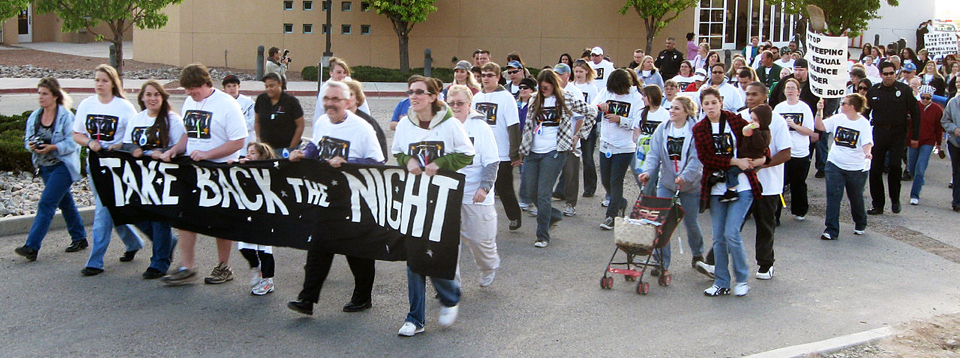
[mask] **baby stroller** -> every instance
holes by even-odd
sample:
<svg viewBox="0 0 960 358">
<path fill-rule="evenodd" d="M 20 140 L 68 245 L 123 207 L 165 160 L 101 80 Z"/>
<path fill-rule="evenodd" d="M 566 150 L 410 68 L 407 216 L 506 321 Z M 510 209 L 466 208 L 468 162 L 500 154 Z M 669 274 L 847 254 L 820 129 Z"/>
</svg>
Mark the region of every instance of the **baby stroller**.
<svg viewBox="0 0 960 358">
<path fill-rule="evenodd" d="M 628 218 L 616 218 L 614 227 L 615 249 L 601 279 L 600 283 L 601 289 L 612 289 L 614 279 L 611 274 L 623 274 L 626 281 L 638 281 L 636 290 L 638 294 L 646 295 L 649 291 L 649 283 L 642 282 L 646 268 L 653 267 L 661 272 L 657 283 L 662 286 L 668 286 L 671 281 L 671 276 L 667 274 L 662 264 L 662 259 L 659 254 L 655 254 L 655 249 L 660 249 L 667 245 L 679 223 L 682 219 L 685 213 L 678 201 L 679 189 L 672 198 L 665 198 L 641 195 L 638 198 Z M 614 262 L 618 251 L 623 251 L 626 255 L 626 260 L 622 262 Z M 624 268 L 615 268 L 620 265 Z"/>
</svg>

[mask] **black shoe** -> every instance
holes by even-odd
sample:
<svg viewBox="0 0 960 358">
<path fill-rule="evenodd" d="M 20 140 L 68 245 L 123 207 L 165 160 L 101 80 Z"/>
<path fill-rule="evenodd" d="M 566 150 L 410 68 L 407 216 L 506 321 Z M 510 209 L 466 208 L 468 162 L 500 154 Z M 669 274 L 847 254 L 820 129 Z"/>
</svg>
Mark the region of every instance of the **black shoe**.
<svg viewBox="0 0 960 358">
<path fill-rule="evenodd" d="M 287 307 L 291 310 L 295 311 L 302 314 L 309 315 L 313 315 L 313 303 L 300 300 L 296 301 L 292 301 L 287 304 Z"/>
<path fill-rule="evenodd" d="M 104 270 L 102 269 L 90 267 L 86 267 L 80 271 L 85 276 L 94 276 L 99 275 L 99 274 L 104 272 Z"/>
<path fill-rule="evenodd" d="M 827 233 L 823 233 L 820 238 L 822 240 L 828 241 L 837 240 L 837 238 L 836 237 L 832 237 L 831 235 Z"/>
<path fill-rule="evenodd" d="M 583 193 L 582 197 L 587 198 L 595 197 L 593 196 L 596 194 L 592 193 L 585 193 L 587 192 Z"/>
<path fill-rule="evenodd" d="M 146 270 L 142 275 L 142 279 L 149 280 L 157 279 L 161 277 L 165 276 L 165 273 L 160 271 L 160 270 L 151 267 Z"/>
<path fill-rule="evenodd" d="M 368 309 L 372 307 L 372 302 L 368 301 L 363 303 L 359 303 L 351 301 L 343 306 L 343 312 L 357 312 L 362 311 Z"/>
<path fill-rule="evenodd" d="M 825 172 L 821 170 L 818 170 L 815 174 L 815 178 L 825 178 Z"/>
<path fill-rule="evenodd" d="M 551 226 L 551 227 L 555 225 L 563 219 L 563 218 L 562 214 L 561 216 L 557 218 L 551 217 L 549 226 Z"/>
<path fill-rule="evenodd" d="M 85 239 L 83 240 L 74 241 L 64 250 L 67 252 L 75 252 L 80 251 L 88 247 L 88 243 Z"/>
<path fill-rule="evenodd" d="M 38 253 L 38 251 L 27 246 L 23 246 L 15 249 L 15 253 L 24 257 L 29 261 L 36 261 Z"/>
<path fill-rule="evenodd" d="M 511 220 L 509 226 L 509 230 L 513 231 L 518 230 L 521 226 L 521 222 L 518 218 L 518 220 Z"/>
<path fill-rule="evenodd" d="M 949 189 L 953 189 L 954 185 L 952 182 L 950 183 L 948 183 L 948 187 Z"/>
<path fill-rule="evenodd" d="M 561 194 L 554 193 L 553 195 L 552 193 L 552 199 L 555 200 L 561 200 L 559 201 L 565 200 L 565 197 Z"/>
<path fill-rule="evenodd" d="M 883 173 L 889 173 L 890 167 L 888 166 L 884 166 L 883 169 Z"/>
<path fill-rule="evenodd" d="M 952 210 L 956 212 L 960 212 L 960 206 L 952 206 Z"/>
<path fill-rule="evenodd" d="M 130 251 L 126 251 L 120 258 L 119 261 L 124 262 L 129 262 L 133 260 L 138 250 L 134 250 Z"/>
<path fill-rule="evenodd" d="M 697 255 L 699 256 L 694 256 L 691 263 L 692 268 L 696 268 L 697 266 L 697 262 L 701 262 L 705 260 L 704 259 L 702 255 Z"/>
<path fill-rule="evenodd" d="M 905 171 L 904 171 L 901 178 L 901 181 L 911 181 L 913 178 L 911 174 L 909 172 Z"/>
<path fill-rule="evenodd" d="M 868 209 L 867 214 L 872 215 L 879 215 L 883 214 L 883 209 L 875 208 L 873 208 L 869 210 Z"/>
<path fill-rule="evenodd" d="M 727 189 L 724 193 L 719 200 L 719 202 L 724 203 L 735 201 L 739 200 L 737 191 L 735 190 L 731 190 Z"/>
<path fill-rule="evenodd" d="M 896 214 L 900 213 L 901 212 L 901 208 L 900 203 L 892 203 L 891 208 L 892 212 Z"/>
</svg>

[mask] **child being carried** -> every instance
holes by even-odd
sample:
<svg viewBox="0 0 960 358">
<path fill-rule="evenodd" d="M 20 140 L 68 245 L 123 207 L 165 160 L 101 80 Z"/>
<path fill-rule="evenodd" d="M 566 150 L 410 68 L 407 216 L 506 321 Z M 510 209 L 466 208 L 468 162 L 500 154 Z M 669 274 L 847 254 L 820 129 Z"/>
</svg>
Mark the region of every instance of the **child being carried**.
<svg viewBox="0 0 960 358">
<path fill-rule="evenodd" d="M 743 138 L 738 142 L 737 155 L 738 158 L 748 158 L 753 159 L 764 158 L 768 155 L 771 136 L 769 128 L 772 116 L 772 109 L 769 105 L 763 104 L 750 110 L 750 121 L 742 130 Z M 739 184 L 738 176 L 745 171 L 735 165 L 726 170 L 725 181 L 727 189 L 719 201 L 722 202 L 730 202 L 738 200 L 737 188 Z"/>
</svg>

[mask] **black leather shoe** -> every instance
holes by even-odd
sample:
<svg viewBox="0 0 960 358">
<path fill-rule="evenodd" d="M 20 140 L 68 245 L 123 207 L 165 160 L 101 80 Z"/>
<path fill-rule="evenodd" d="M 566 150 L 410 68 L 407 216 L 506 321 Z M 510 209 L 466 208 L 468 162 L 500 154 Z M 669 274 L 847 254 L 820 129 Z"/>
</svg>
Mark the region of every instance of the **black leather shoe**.
<svg viewBox="0 0 960 358">
<path fill-rule="evenodd" d="M 359 303 L 351 301 L 343 306 L 343 312 L 357 312 L 362 311 L 368 309 L 372 307 L 372 302 L 368 301 L 364 303 Z"/>
<path fill-rule="evenodd" d="M 24 257 L 29 261 L 35 261 L 37 258 L 38 251 L 26 246 L 22 246 L 15 249 L 15 253 Z"/>
<path fill-rule="evenodd" d="M 817 171 L 815 174 L 815 178 L 825 178 L 825 172 L 823 171 Z"/>
<path fill-rule="evenodd" d="M 512 220 L 510 221 L 509 230 L 514 231 L 520 228 L 521 226 L 521 221 L 519 220 Z"/>
<path fill-rule="evenodd" d="M 960 212 L 960 206 L 952 206 L 952 210 L 956 212 Z"/>
<path fill-rule="evenodd" d="M 124 262 L 129 262 L 133 260 L 138 250 L 134 250 L 130 251 L 126 251 L 120 258 L 119 261 Z"/>
<path fill-rule="evenodd" d="M 901 208 L 900 203 L 892 203 L 891 208 L 892 212 L 896 214 L 901 212 Z"/>
<path fill-rule="evenodd" d="M 157 269 L 151 267 L 146 270 L 142 275 L 142 279 L 149 280 L 157 279 L 164 276 L 166 274 Z"/>
<path fill-rule="evenodd" d="M 86 267 L 80 271 L 85 276 L 94 276 L 99 275 L 99 274 L 104 272 L 104 270 L 102 269 L 90 267 Z"/>
<path fill-rule="evenodd" d="M 313 303 L 300 300 L 296 301 L 292 301 L 287 304 L 287 306 L 289 309 L 302 314 L 309 315 L 313 315 Z"/>
<path fill-rule="evenodd" d="M 868 209 L 867 214 L 872 215 L 879 215 L 883 214 L 883 209 L 873 208 L 869 210 Z"/>
<path fill-rule="evenodd" d="M 74 241 L 64 250 L 67 252 L 75 252 L 80 251 L 88 247 L 88 243 L 85 239 L 84 240 Z"/>
</svg>

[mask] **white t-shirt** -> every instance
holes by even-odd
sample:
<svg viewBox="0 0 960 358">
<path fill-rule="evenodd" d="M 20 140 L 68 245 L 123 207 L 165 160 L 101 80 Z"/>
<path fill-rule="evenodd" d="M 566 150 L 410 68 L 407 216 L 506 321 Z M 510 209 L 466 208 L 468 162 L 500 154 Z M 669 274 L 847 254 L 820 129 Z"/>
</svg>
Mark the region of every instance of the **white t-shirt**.
<svg viewBox="0 0 960 358">
<path fill-rule="evenodd" d="M 391 150 L 392 154 L 403 153 L 418 158 L 424 166 L 436 159 L 451 153 L 462 153 L 468 155 L 475 155 L 475 150 L 461 123 L 458 119 L 451 117 L 430 129 L 424 129 L 412 123 L 409 118 L 403 119 L 399 122 L 395 133 Z M 400 163 L 405 167 L 407 163 Z"/>
<path fill-rule="evenodd" d="M 792 148 L 792 142 L 789 129 L 783 117 L 776 113 L 773 113 L 769 127 L 771 136 L 769 148 L 771 157 L 783 150 Z M 772 167 L 766 167 L 757 171 L 758 179 L 762 186 L 762 196 L 778 195 L 782 194 L 783 190 L 784 176 L 784 166 L 782 163 Z M 750 116 L 749 111 L 745 109 L 739 113 L 741 117 L 749 121 Z"/>
<path fill-rule="evenodd" d="M 680 92 L 684 92 L 687 86 L 691 85 L 690 84 L 695 82 L 695 79 L 693 75 L 689 76 L 690 77 L 680 75 L 678 74 L 671 80 L 673 80 L 678 83 L 679 87 L 678 87 Z"/>
<path fill-rule="evenodd" d="M 579 84 L 575 82 L 570 82 L 583 94 L 583 98 L 586 103 L 592 103 L 598 94 L 598 90 L 593 82 L 586 82 L 582 84 Z"/>
<path fill-rule="evenodd" d="M 465 175 L 465 184 L 462 204 L 473 204 L 473 198 L 480 185 L 482 173 L 484 167 L 500 161 L 497 145 L 492 129 L 485 122 L 482 114 L 477 113 L 477 116 L 472 116 L 462 123 L 464 130 L 472 142 L 476 152 L 473 158 L 473 162 L 458 171 Z M 481 205 L 494 205 L 494 195 L 488 194 L 483 202 L 476 204 Z M 489 193 L 493 193 L 494 189 L 492 186 Z"/>
<path fill-rule="evenodd" d="M 728 122 L 724 127 L 724 132 L 720 134 L 719 123 L 711 123 L 714 140 L 714 146 L 717 150 L 732 151 L 732 158 L 737 158 L 737 140 Z M 741 173 L 737 176 L 739 184 L 735 189 L 739 192 L 751 190 L 751 186 L 745 173 Z M 726 183 L 718 183 L 711 188 L 711 195 L 723 195 L 727 188 Z M 700 120 L 710 120 L 704 118 Z M 780 185 L 782 186 L 782 180 Z"/>
<path fill-rule="evenodd" d="M 723 110 L 735 112 L 744 106 L 744 99 L 741 97 L 740 92 L 736 87 L 724 81 L 717 88 L 723 100 Z M 700 88 L 701 93 L 705 89 L 712 86 L 708 84 L 706 84 Z"/>
<path fill-rule="evenodd" d="M 656 111 L 649 111 L 647 114 L 646 121 L 642 121 L 642 110 L 635 128 L 639 128 L 641 132 L 636 141 L 636 156 L 637 160 L 636 167 L 638 168 L 642 167 L 644 161 L 647 153 L 649 151 L 650 139 L 653 133 L 661 123 L 669 122 L 669 115 L 668 110 L 662 107 L 658 107 Z"/>
<path fill-rule="evenodd" d="M 212 94 L 199 102 L 194 101 L 191 96 L 187 96 L 182 107 L 182 116 L 188 139 L 185 155 L 189 155 L 194 151 L 209 151 L 231 141 L 247 138 L 246 122 L 239 104 L 233 97 L 217 89 L 212 89 Z M 220 158 L 209 159 L 214 162 L 226 162 L 230 160 L 238 160 L 239 150 Z"/>
<path fill-rule="evenodd" d="M 841 169 L 851 171 L 864 171 L 866 157 L 862 148 L 866 145 L 873 144 L 872 127 L 868 120 L 861 116 L 855 121 L 851 121 L 846 115 L 841 113 L 833 116 L 823 121 L 826 133 L 832 133 L 834 141 L 833 145 L 829 152 L 827 160 Z"/>
<path fill-rule="evenodd" d="M 314 124 L 311 140 L 318 148 L 320 155 L 320 159 L 328 159 L 338 156 L 348 160 L 367 159 L 373 159 L 379 162 L 385 161 L 375 130 L 371 125 L 357 115 L 347 111 L 345 120 L 336 124 L 332 123 L 327 113 L 320 116 Z"/>
<path fill-rule="evenodd" d="M 85 99 L 78 105 L 73 128 L 74 132 L 83 133 L 92 139 L 99 140 L 101 147 L 106 148 L 114 144 L 122 143 L 128 120 L 138 112 L 131 103 L 123 98 L 115 97 L 108 103 L 104 104 L 98 100 L 98 96 L 94 95 Z"/>
<path fill-rule="evenodd" d="M 585 61 L 593 68 L 596 73 L 596 77 L 594 78 L 594 82 L 599 92 L 600 91 L 606 90 L 606 86 L 607 80 L 612 73 L 615 69 L 614 64 L 606 60 L 602 60 L 598 65 L 591 60 Z"/>
<path fill-rule="evenodd" d="M 608 112 L 620 115 L 620 123 L 613 123 L 604 118 L 602 113 L 598 113 L 598 122 L 600 127 L 599 148 L 601 155 L 611 154 L 634 153 L 636 149 L 636 143 L 633 139 L 633 129 L 637 127 L 640 121 L 643 104 L 642 97 L 635 87 L 631 86 L 629 94 L 623 95 L 612 93 L 602 89 L 593 104 L 607 103 L 609 107 Z"/>
<path fill-rule="evenodd" d="M 489 93 L 479 92 L 474 95 L 473 100 L 473 108 L 484 115 L 487 123 L 493 130 L 497 144 L 501 161 L 509 161 L 510 144 L 509 135 L 507 128 L 513 125 L 518 125 L 520 120 L 518 111 L 516 99 L 507 91 L 503 89 L 499 89 Z"/>
<path fill-rule="evenodd" d="M 543 99 L 541 116 L 533 118 L 533 140 L 531 150 L 534 153 L 542 154 L 551 152 L 557 149 L 557 138 L 560 119 L 557 112 L 556 105 L 556 97 L 552 96 Z"/>
<path fill-rule="evenodd" d="M 773 112 L 780 114 L 785 120 L 789 120 L 796 124 L 800 125 L 814 131 L 814 117 L 810 108 L 805 102 L 799 100 L 797 104 L 792 105 L 785 101 L 777 105 Z M 801 134 L 788 126 L 789 132 L 793 143 L 791 151 L 791 157 L 796 158 L 803 158 L 809 156 L 810 137 Z"/>
<path fill-rule="evenodd" d="M 159 150 L 163 151 L 171 147 L 177 143 L 185 133 L 183 122 L 180 116 L 172 111 L 168 113 L 168 144 L 164 147 L 160 146 L 160 141 L 158 132 L 154 125 L 157 117 L 150 117 L 147 110 L 144 110 L 131 117 L 127 124 L 123 139 L 123 143 L 131 143 L 143 147 L 151 147 L 152 149 L 143 151 L 145 154 L 149 154 L 154 150 Z"/>
<path fill-rule="evenodd" d="M 239 94 L 236 100 L 240 106 L 246 122 L 247 133 L 248 135 L 244 147 L 240 150 L 241 156 L 246 156 L 247 145 L 253 142 L 256 142 L 255 121 L 255 108 L 254 110 L 255 102 L 248 96 Z"/>
<path fill-rule="evenodd" d="M 792 69 L 794 66 L 795 60 L 791 59 L 787 61 L 782 61 L 784 60 L 780 59 L 776 61 L 775 60 L 774 64 L 780 66 L 781 68 L 788 69 Z"/>
</svg>

